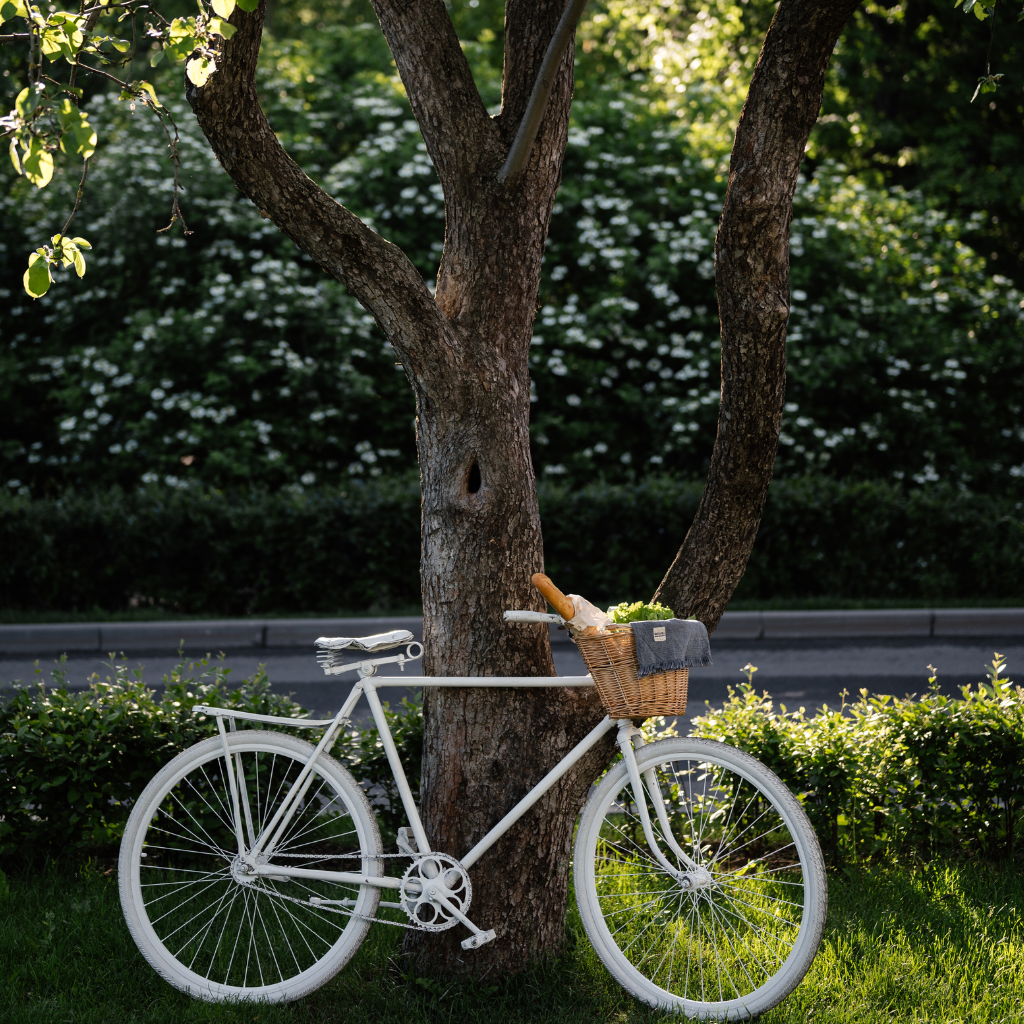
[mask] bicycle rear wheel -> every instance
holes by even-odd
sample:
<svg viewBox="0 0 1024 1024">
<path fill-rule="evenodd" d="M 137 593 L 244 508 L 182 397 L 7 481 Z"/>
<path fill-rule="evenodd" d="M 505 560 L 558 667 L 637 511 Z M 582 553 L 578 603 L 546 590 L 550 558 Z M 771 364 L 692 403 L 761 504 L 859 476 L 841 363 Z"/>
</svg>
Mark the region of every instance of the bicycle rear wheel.
<svg viewBox="0 0 1024 1024">
<path fill-rule="evenodd" d="M 658 848 L 672 870 L 651 852 L 625 762 L 614 765 L 591 796 L 581 818 L 574 851 L 574 875 L 578 906 L 585 930 L 605 966 L 626 989 L 645 1003 L 705 1020 L 746 1019 L 777 1004 L 795 989 L 814 960 L 823 931 L 827 902 L 824 862 L 814 831 L 798 802 L 776 775 L 749 755 L 716 742 L 683 738 L 658 741 L 636 749 L 645 803 Z M 682 851 L 699 867 L 695 872 L 678 855 Z"/>
<path fill-rule="evenodd" d="M 297 999 L 325 983 L 349 960 L 365 936 L 381 897 L 378 887 L 278 876 L 247 876 L 240 869 L 231 798 L 221 739 L 217 736 L 189 748 L 164 767 L 147 786 L 133 809 L 120 847 L 119 882 L 123 912 L 137 946 L 157 972 L 173 986 L 203 1000 L 252 999 L 277 1002 Z M 346 769 L 331 757 L 321 756 L 297 811 L 268 863 L 380 875 L 382 847 L 377 824 L 364 793 Z M 244 730 L 227 735 L 233 760 L 245 779 L 250 815 L 243 825 L 249 845 L 271 818 L 315 748 L 306 741 L 266 730 Z"/>
</svg>

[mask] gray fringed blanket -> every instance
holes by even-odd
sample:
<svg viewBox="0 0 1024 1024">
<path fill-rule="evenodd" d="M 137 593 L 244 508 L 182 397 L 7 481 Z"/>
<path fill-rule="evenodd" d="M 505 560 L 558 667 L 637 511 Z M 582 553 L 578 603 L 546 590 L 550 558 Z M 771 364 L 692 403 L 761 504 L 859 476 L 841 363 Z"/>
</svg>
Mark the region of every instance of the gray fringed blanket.
<svg viewBox="0 0 1024 1024">
<path fill-rule="evenodd" d="M 657 621 L 653 620 L 630 623 L 635 638 L 639 678 L 655 673 L 693 667 L 706 667 L 712 665 L 709 639 L 705 625 L 699 621 L 672 619 Z"/>
</svg>

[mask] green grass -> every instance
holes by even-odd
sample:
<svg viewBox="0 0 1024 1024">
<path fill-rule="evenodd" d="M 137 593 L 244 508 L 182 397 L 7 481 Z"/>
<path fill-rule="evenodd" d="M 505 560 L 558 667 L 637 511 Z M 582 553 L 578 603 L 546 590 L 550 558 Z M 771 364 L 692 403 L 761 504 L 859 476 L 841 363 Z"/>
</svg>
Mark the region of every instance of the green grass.
<svg viewBox="0 0 1024 1024">
<path fill-rule="evenodd" d="M 575 1024 L 636 1024 L 670 1019 L 633 1001 L 607 976 L 582 934 L 571 924 L 566 954 L 511 981 L 462 982 L 449 985 L 403 975 L 399 955 L 401 932 L 378 925 L 353 961 L 330 983 L 303 1001 L 283 1006 L 210 1005 L 186 999 L 159 979 L 137 952 L 122 921 L 115 878 L 96 869 L 64 874 L 53 867 L 37 875 L 14 874 L 0 900 L 0 1018 L 7 1024 L 143 1024 L 338 1022 L 349 1024 L 512 1024 L 529 1021 Z M 830 879 L 830 909 L 824 942 L 809 975 L 792 997 L 760 1019 L 765 1024 L 853 1024 L 943 1022 L 950 1024 L 1015 1024 L 1024 1018 L 1024 876 L 1010 869 L 964 864 L 834 874 Z"/>
</svg>

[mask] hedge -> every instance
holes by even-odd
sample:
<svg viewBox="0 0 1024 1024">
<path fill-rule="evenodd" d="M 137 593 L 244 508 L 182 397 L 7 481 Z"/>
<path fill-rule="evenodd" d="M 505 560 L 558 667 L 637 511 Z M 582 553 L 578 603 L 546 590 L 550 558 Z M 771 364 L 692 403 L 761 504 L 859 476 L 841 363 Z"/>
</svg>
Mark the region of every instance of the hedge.
<svg viewBox="0 0 1024 1024">
<path fill-rule="evenodd" d="M 749 683 L 732 691 L 725 706 L 693 721 L 693 734 L 748 750 L 776 772 L 801 799 L 831 860 L 888 860 L 963 853 L 991 859 L 1013 858 L 1024 830 L 1024 689 L 1001 677 L 1003 662 L 997 655 L 988 682 L 962 689 L 962 699 L 952 699 L 933 687 L 920 698 L 866 697 L 841 709 L 822 708 L 816 715 L 775 709 L 767 694 L 757 694 Z M 295 717 L 304 712 L 296 703 L 272 693 L 263 674 L 229 689 L 224 668 L 204 662 L 179 665 L 166 680 L 167 688 L 159 699 L 118 663 L 108 681 L 74 694 L 59 685 L 20 688 L 0 709 L 0 857 L 23 859 L 56 854 L 111 855 L 117 846 L 132 805 L 151 776 L 178 751 L 216 731 L 213 721 L 189 713 L 196 702 Z M 334 750 L 373 796 L 387 841 L 392 841 L 402 818 L 398 796 L 376 729 L 345 732 Z M 413 792 L 419 789 L 422 736 L 422 707 L 405 701 L 402 710 L 387 714 Z M 648 738 L 675 732 L 656 718 L 647 723 Z"/>
<path fill-rule="evenodd" d="M 196 703 L 297 719 L 308 712 L 289 697 L 272 692 L 264 670 L 238 684 L 229 682 L 230 668 L 205 660 L 180 662 L 164 680 L 165 689 L 159 696 L 145 686 L 137 673 L 129 673 L 126 661 L 114 662 L 105 682 L 94 676 L 86 691 L 68 691 L 60 665 L 52 674 L 54 685 L 18 686 L 0 701 L 0 858 L 25 860 L 61 854 L 76 856 L 114 856 L 133 804 L 154 774 L 180 751 L 218 732 L 215 719 L 191 714 Z M 346 763 L 370 795 L 387 841 L 392 839 L 403 820 L 399 796 L 376 728 L 343 731 L 331 752 Z M 404 699 L 401 711 L 384 710 L 413 791 L 418 794 L 422 748 L 422 716 L 419 706 Z M 282 728 L 309 740 L 309 730 Z"/>
<path fill-rule="evenodd" d="M 934 677 L 927 692 L 919 698 L 868 697 L 865 689 L 856 703 L 806 716 L 805 709 L 776 711 L 767 693 L 758 694 L 748 682 L 733 691 L 724 707 L 694 721 L 693 735 L 718 740 L 749 752 L 774 770 L 801 800 L 831 861 L 924 857 L 953 853 L 1012 860 L 1024 834 L 1024 688 L 1000 678 L 1004 659 L 997 655 L 986 683 L 963 688 L 959 699 L 939 693 Z"/>
<path fill-rule="evenodd" d="M 335 489 L 240 494 L 155 487 L 96 495 L 70 493 L 55 500 L 0 496 L 0 608 L 10 611 L 116 611 L 141 602 L 184 614 L 306 613 L 405 608 L 419 604 L 419 492 L 415 478 L 397 482 L 368 482 Z M 913 599 L 1012 599 L 1020 595 L 1024 566 L 1024 524 L 1019 501 L 965 493 L 941 484 L 917 488 L 894 482 L 843 482 L 822 478 L 774 482 L 750 563 L 736 596 L 746 599 L 835 597 Z M 564 588 L 604 602 L 650 597 L 687 531 L 700 500 L 702 483 L 649 477 L 641 483 L 571 489 L 543 482 L 540 491 L 547 571 Z"/>
</svg>

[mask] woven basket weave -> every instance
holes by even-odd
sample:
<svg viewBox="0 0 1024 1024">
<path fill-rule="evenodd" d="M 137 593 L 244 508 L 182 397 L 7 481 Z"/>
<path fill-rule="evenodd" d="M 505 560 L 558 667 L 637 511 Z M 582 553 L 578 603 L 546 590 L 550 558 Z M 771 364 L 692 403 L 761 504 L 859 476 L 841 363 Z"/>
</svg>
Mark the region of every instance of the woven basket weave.
<svg viewBox="0 0 1024 1024">
<path fill-rule="evenodd" d="M 689 669 L 683 669 L 651 674 L 643 678 L 638 678 L 635 638 L 631 629 L 627 627 L 612 627 L 608 633 L 573 638 L 594 681 L 603 705 L 611 718 L 633 718 L 683 714 L 686 710 Z"/>
</svg>

